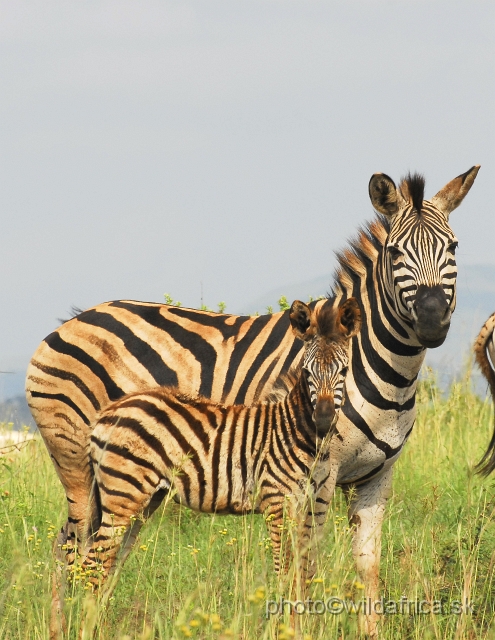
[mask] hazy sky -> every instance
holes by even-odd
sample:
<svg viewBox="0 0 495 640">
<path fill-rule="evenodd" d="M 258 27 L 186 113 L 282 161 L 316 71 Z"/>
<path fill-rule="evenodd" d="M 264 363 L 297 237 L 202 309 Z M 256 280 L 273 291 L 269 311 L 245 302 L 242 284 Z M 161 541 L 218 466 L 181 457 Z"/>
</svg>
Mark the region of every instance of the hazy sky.
<svg viewBox="0 0 495 640">
<path fill-rule="evenodd" d="M 458 264 L 495 263 L 493 252 L 495 151 L 495 3 L 491 2 L 253 0 L 71 2 L 0 1 L 0 184 L 2 261 L 0 335 L 0 369 L 22 372 L 38 343 L 74 305 L 84 308 L 115 297 L 160 301 L 166 291 L 189 306 L 199 306 L 201 280 L 206 304 L 212 306 L 224 299 L 230 312 L 254 311 L 248 305 L 265 292 L 291 282 L 314 278 L 331 270 L 334 252 L 361 223 L 373 216 L 366 189 L 371 173 L 382 170 L 397 179 L 408 170 L 421 170 L 427 177 L 427 197 L 477 162 L 483 165 L 472 191 L 450 220 L 459 239 Z"/>
</svg>

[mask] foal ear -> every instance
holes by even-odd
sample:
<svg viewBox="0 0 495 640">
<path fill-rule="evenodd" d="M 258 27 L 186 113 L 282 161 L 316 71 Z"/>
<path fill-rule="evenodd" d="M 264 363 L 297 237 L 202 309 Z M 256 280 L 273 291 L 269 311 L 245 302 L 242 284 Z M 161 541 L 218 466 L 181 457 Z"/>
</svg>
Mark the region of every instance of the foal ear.
<svg viewBox="0 0 495 640">
<path fill-rule="evenodd" d="M 361 318 L 361 312 L 358 304 L 356 298 L 349 298 L 339 306 L 337 318 L 337 328 L 346 338 L 350 338 L 358 334 L 361 328 L 362 321 Z"/>
<path fill-rule="evenodd" d="M 375 210 L 384 215 L 389 217 L 397 213 L 400 207 L 402 198 L 394 182 L 390 177 L 383 173 L 376 173 L 371 178 L 369 184 L 369 193 L 370 199 Z"/>
<path fill-rule="evenodd" d="M 293 332 L 295 336 L 303 340 L 307 340 L 315 335 L 315 323 L 311 321 L 314 319 L 314 314 L 308 305 L 296 299 L 291 305 L 289 317 Z"/>
<path fill-rule="evenodd" d="M 448 217 L 451 212 L 460 205 L 462 201 L 469 191 L 479 171 L 480 165 L 475 165 L 465 173 L 455 178 L 442 188 L 430 201 Z"/>
</svg>

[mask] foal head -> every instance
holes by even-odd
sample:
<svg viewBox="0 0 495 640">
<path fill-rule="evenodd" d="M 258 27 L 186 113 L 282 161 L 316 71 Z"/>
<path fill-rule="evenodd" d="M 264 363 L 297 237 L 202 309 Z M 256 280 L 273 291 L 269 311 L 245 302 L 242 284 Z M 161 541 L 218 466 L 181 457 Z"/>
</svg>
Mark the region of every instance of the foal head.
<svg viewBox="0 0 495 640">
<path fill-rule="evenodd" d="M 293 302 L 290 311 L 290 320 L 294 334 L 305 342 L 302 369 L 303 382 L 307 388 L 313 409 L 313 419 L 320 435 L 327 434 L 336 423 L 343 398 L 344 385 L 349 359 L 349 352 L 350 339 L 361 330 L 361 313 L 355 298 L 349 298 L 338 307 L 330 300 L 326 301 L 318 312 L 311 310 L 309 306 L 300 301 Z"/>
</svg>

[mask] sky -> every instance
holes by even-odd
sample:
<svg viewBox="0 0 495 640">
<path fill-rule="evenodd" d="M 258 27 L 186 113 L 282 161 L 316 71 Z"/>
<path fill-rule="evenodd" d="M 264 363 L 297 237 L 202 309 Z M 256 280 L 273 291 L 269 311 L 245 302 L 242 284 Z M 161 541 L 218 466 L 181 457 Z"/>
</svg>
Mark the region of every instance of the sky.
<svg viewBox="0 0 495 640">
<path fill-rule="evenodd" d="M 125 298 L 162 302 L 164 292 L 188 306 L 227 304 L 227 313 L 254 312 L 250 305 L 268 292 L 295 282 L 310 281 L 332 271 L 335 253 L 373 213 L 366 189 L 371 174 L 381 170 L 397 180 L 411 169 L 426 175 L 426 197 L 432 197 L 447 181 L 481 163 L 479 176 L 462 206 L 451 215 L 451 224 L 459 239 L 458 265 L 495 265 L 492 185 L 495 172 L 495 6 L 493 2 L 350 0 L 343 2 L 309 0 L 91 1 L 83 2 L 0 0 L 0 199 L 2 267 L 0 282 L 0 370 L 16 374 L 1 374 L 0 396 L 21 392 L 25 367 L 40 341 L 58 325 L 57 318 L 67 318 L 73 304 L 83 309 L 107 300 Z"/>
</svg>

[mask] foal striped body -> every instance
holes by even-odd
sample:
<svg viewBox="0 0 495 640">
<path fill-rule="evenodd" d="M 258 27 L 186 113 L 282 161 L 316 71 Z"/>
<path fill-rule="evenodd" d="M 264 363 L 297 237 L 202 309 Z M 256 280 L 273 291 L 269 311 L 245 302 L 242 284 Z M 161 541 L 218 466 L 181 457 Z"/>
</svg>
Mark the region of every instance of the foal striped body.
<svg viewBox="0 0 495 640">
<path fill-rule="evenodd" d="M 279 570 L 284 511 L 288 510 L 291 520 L 299 525 L 298 538 L 303 583 L 309 572 L 307 551 L 312 527 L 323 525 L 330 497 L 327 485 L 329 444 L 341 402 L 349 339 L 360 330 L 360 312 L 354 299 L 348 299 L 337 312 L 329 300 L 316 317 L 307 306 L 297 300 L 292 306 L 290 315 L 293 331 L 307 343 L 302 366 L 296 384 L 283 400 L 250 406 L 215 404 L 204 398 L 192 398 L 174 389 L 164 387 L 126 396 L 104 410 L 93 430 L 91 452 L 96 482 L 99 528 L 90 539 L 92 543 L 82 565 L 88 569 L 101 561 L 104 579 L 112 569 L 123 540 L 125 557 L 133 543 L 142 519 L 155 509 L 170 490 L 181 504 L 202 512 L 239 514 L 260 513 L 267 515 L 274 553 L 275 569 Z"/>
</svg>

